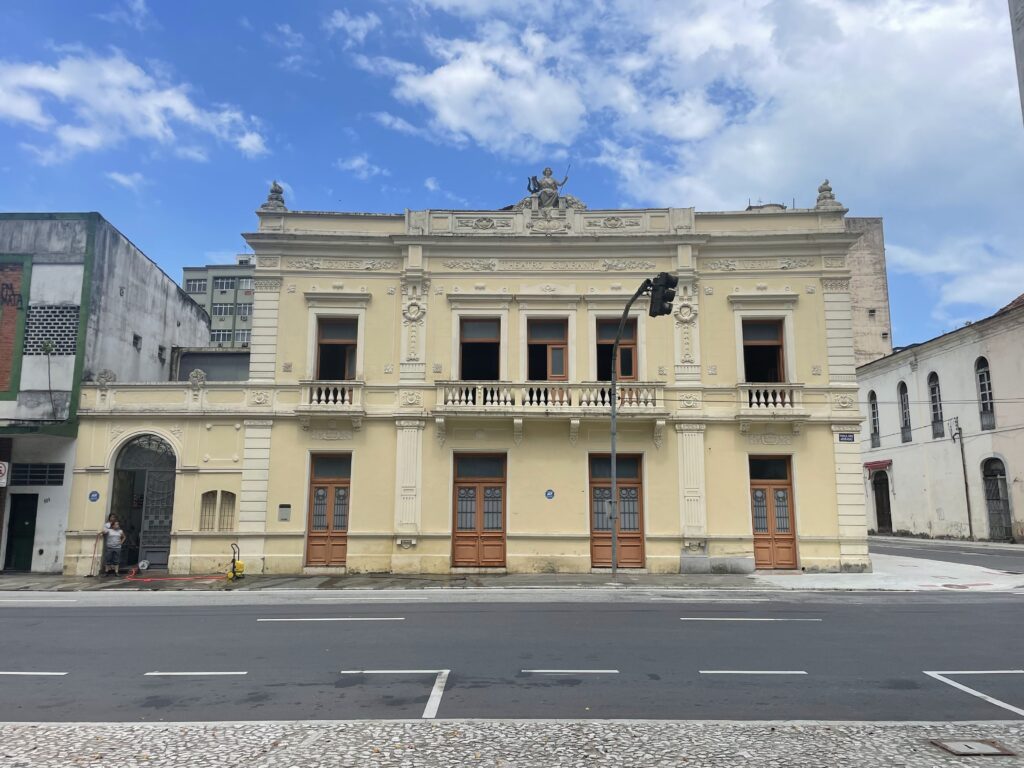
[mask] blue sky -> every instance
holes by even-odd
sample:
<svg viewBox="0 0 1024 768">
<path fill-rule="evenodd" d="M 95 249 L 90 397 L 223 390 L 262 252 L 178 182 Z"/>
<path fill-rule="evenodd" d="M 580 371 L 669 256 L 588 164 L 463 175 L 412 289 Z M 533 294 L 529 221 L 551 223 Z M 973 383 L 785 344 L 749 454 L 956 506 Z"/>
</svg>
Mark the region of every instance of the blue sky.
<svg viewBox="0 0 1024 768">
<path fill-rule="evenodd" d="M 989 313 L 1024 291 L 1024 134 L 1006 0 L 435 0 L 283 3 L 180 0 L 10 0 L 3 9 L 5 47 L 0 57 L 0 211 L 99 210 L 177 280 L 182 265 L 233 259 L 272 178 L 284 182 L 288 206 L 295 209 L 388 211 L 432 207 L 501 208 L 524 195 L 525 177 L 550 163 L 559 174 L 571 162 L 570 192 L 594 207 L 693 205 L 699 210 L 742 209 L 749 199 L 812 206 L 817 186 L 826 175 L 852 215 L 885 217 L 895 343 L 920 341 Z"/>
</svg>

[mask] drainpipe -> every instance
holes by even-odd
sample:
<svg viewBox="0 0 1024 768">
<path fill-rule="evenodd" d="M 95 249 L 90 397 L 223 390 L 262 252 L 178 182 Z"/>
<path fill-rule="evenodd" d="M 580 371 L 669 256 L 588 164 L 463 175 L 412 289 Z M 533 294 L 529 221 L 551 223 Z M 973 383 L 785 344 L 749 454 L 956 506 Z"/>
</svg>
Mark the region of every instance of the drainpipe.
<svg viewBox="0 0 1024 768">
<path fill-rule="evenodd" d="M 971 504 L 969 493 L 968 475 L 962 429 L 960 428 L 958 417 L 953 417 L 951 427 L 952 438 L 955 442 L 959 441 L 963 475 L 969 535 L 970 540 L 975 540 L 972 517 Z"/>
</svg>

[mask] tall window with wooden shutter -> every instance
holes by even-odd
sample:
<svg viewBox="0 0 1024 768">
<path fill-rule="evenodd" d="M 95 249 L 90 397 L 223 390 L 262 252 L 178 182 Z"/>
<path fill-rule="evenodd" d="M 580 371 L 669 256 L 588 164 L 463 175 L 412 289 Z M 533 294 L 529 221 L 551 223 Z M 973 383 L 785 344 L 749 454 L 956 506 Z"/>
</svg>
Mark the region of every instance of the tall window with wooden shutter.
<svg viewBox="0 0 1024 768">
<path fill-rule="evenodd" d="M 329 381 L 352 380 L 356 378 L 356 355 L 358 339 L 358 322 L 356 318 L 333 318 L 321 317 L 318 321 L 318 339 L 317 380 Z"/>
<path fill-rule="evenodd" d="M 783 322 L 778 320 L 743 319 L 742 324 L 744 371 L 744 381 L 748 383 L 781 383 L 785 381 L 785 363 L 783 341 Z"/>
<path fill-rule="evenodd" d="M 212 490 L 203 493 L 201 497 L 199 525 L 199 531 L 234 531 L 236 496 L 233 492 Z"/>
<path fill-rule="evenodd" d="M 615 337 L 618 331 L 620 319 L 599 319 L 596 326 L 597 334 L 596 347 L 597 381 L 610 381 L 613 362 L 612 355 Z M 637 322 L 635 318 L 628 318 L 625 325 L 620 339 L 618 360 L 616 362 L 616 377 L 618 381 L 635 381 L 637 377 Z"/>
</svg>

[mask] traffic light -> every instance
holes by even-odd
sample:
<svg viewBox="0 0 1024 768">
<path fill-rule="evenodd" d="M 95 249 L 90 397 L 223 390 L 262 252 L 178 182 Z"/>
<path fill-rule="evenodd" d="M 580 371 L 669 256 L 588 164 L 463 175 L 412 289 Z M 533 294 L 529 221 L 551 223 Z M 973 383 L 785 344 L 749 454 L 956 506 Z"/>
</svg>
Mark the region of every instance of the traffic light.
<svg viewBox="0 0 1024 768">
<path fill-rule="evenodd" d="M 673 301 L 676 295 L 677 277 L 665 272 L 661 272 L 653 279 L 649 312 L 651 317 L 671 314 Z"/>
</svg>

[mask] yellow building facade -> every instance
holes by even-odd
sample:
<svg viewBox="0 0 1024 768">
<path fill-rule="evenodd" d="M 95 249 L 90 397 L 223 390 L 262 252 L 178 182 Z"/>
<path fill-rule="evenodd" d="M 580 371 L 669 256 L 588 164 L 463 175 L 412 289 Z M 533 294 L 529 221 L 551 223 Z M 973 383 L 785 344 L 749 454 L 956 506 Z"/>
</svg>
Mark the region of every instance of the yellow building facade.
<svg viewBox="0 0 1024 768">
<path fill-rule="evenodd" d="M 179 574 L 221 571 L 237 542 L 249 573 L 587 572 L 611 566 L 611 526 L 616 524 L 619 566 L 657 572 L 750 572 L 754 567 L 835 571 L 869 569 L 860 461 L 847 254 L 854 240 L 826 183 L 815 209 L 752 208 L 747 211 L 704 213 L 688 209 L 590 210 L 573 198 L 532 197 L 499 211 L 408 211 L 403 215 L 289 211 L 276 190 L 258 212 L 259 227 L 245 237 L 255 253 L 256 273 L 249 380 L 242 382 L 209 381 L 198 369 L 186 383 L 125 383 L 107 380 L 84 387 L 64 572 L 83 575 L 91 568 L 96 533 L 109 513 L 131 518 L 132 556 Z M 633 305 L 617 361 L 610 345 L 626 302 L 643 280 L 665 271 L 680 279 L 671 316 L 649 317 L 646 298 Z M 610 370 L 618 375 L 618 518 L 610 519 Z"/>
</svg>

